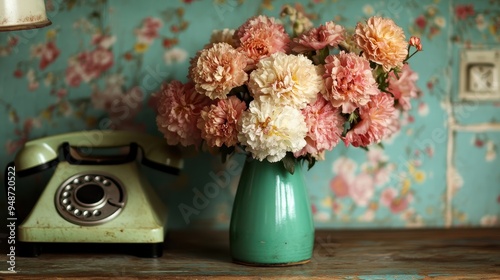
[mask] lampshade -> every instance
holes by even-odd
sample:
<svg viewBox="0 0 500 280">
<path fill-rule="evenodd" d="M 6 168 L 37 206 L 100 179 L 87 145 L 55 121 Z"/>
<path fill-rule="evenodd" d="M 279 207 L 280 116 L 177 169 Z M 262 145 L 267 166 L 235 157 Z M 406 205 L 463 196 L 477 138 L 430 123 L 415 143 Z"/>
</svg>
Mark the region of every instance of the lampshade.
<svg viewBox="0 0 500 280">
<path fill-rule="evenodd" d="M 10 31 L 26 29 L 40 28 L 51 24 L 50 20 L 47 18 L 44 0 L 0 0 L 0 31 Z"/>
</svg>

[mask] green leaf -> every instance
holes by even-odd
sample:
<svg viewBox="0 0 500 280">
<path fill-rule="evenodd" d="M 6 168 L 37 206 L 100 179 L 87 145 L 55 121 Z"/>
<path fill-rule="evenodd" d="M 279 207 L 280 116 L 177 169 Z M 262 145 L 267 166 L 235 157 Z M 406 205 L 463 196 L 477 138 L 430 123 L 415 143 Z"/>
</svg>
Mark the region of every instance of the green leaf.
<svg viewBox="0 0 500 280">
<path fill-rule="evenodd" d="M 344 129 L 342 133 L 342 135 L 344 138 L 349 130 L 350 130 L 351 126 L 350 122 L 349 121 L 345 121 L 343 127 Z"/>
<path fill-rule="evenodd" d="M 99 19 L 101 18 L 101 16 L 100 12 L 94 11 L 89 15 L 90 18 L 94 18 Z"/>
<path fill-rule="evenodd" d="M 325 47 L 325 48 L 318 50 L 311 58 L 315 65 L 321 65 L 325 64 L 325 60 L 328 55 L 329 55 L 329 51 L 328 47 Z"/>
<path fill-rule="evenodd" d="M 253 98 L 250 93 L 248 88 L 246 85 L 242 85 L 234 88 L 229 92 L 228 96 L 235 96 L 242 101 L 244 101 L 248 107 L 250 102 L 254 99 Z"/>
<path fill-rule="evenodd" d="M 221 153 L 221 159 L 222 163 L 225 163 L 227 159 L 227 157 L 233 153 L 235 149 L 235 147 L 234 146 L 228 147 L 224 145 L 222 145 L 220 149 Z"/>
<path fill-rule="evenodd" d="M 307 159 L 308 161 L 308 170 L 309 170 L 315 165 L 316 161 L 316 159 L 310 155 L 309 154 Z"/>
<path fill-rule="evenodd" d="M 357 111 L 353 111 L 349 116 L 348 120 L 350 124 L 351 123 L 356 124 L 358 120 L 359 116 L 358 117 Z"/>
<path fill-rule="evenodd" d="M 294 154 L 288 153 L 287 154 L 282 160 L 284 167 L 289 173 L 293 175 L 295 170 L 295 159 L 293 155 Z"/>
</svg>

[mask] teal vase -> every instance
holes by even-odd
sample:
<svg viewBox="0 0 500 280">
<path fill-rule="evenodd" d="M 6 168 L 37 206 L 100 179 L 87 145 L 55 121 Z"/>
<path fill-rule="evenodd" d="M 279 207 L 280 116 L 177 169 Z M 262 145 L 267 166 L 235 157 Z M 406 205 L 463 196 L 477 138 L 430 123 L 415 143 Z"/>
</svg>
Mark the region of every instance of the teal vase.
<svg viewBox="0 0 500 280">
<path fill-rule="evenodd" d="M 243 168 L 233 206 L 230 227 L 230 250 L 234 262 L 243 264 L 263 266 L 282 266 L 306 263 L 311 259 L 314 241 L 314 227 L 309 199 L 304 180 L 301 166 L 297 162 L 293 176 L 285 169 L 282 162 L 271 163 L 266 160 L 262 161 L 247 159 Z"/>
</svg>

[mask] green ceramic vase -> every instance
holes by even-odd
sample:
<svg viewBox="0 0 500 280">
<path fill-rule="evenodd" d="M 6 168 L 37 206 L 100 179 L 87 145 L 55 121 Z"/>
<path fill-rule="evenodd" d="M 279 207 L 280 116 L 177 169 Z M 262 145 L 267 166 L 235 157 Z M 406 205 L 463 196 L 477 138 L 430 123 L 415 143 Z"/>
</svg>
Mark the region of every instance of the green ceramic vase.
<svg viewBox="0 0 500 280">
<path fill-rule="evenodd" d="M 247 159 L 245 163 L 239 183 L 233 207 L 230 228 L 230 248 L 233 261 L 238 263 L 263 266 L 280 266 L 300 264 L 308 262 L 312 256 L 314 237 L 314 227 L 309 199 L 304 180 L 301 166 L 297 163 L 293 175 L 286 171 L 282 162 L 271 163 L 266 160 L 262 161 Z"/>
</svg>

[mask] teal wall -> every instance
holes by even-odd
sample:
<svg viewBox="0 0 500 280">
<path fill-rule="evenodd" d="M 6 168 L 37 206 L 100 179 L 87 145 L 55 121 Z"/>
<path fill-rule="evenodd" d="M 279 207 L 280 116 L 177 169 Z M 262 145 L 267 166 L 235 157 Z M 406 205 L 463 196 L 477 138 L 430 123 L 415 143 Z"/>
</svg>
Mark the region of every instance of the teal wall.
<svg viewBox="0 0 500 280">
<path fill-rule="evenodd" d="M 500 102 L 463 102 L 458 99 L 458 70 L 460 51 L 468 47 L 500 48 L 500 1 L 431 0 L 387 1 L 318 0 L 314 1 L 298 1 L 296 5 L 313 18 L 316 24 L 332 20 L 351 28 L 358 21 L 376 14 L 391 17 L 411 35 L 421 36 L 424 49 L 412 63 L 412 67 L 418 74 L 422 95 L 412 103 L 413 107 L 403 118 L 406 124 L 396 136 L 384 143 L 385 149 L 372 149 L 368 152 L 338 146 L 306 174 L 316 225 L 323 228 L 378 227 L 498 226 L 500 222 L 500 160 L 498 156 L 500 141 Z M 250 16 L 261 13 L 278 17 L 280 8 L 287 1 L 212 0 L 192 1 L 114 0 L 77 1 L 47 0 L 49 16 L 53 24 L 45 29 L 0 33 L 0 164 L 4 167 L 27 140 L 64 132 L 108 128 L 133 130 L 159 135 L 155 123 L 155 115 L 148 101 L 164 80 L 177 79 L 185 81 L 189 58 L 207 42 L 213 29 L 236 28 Z M 177 177 L 145 169 L 155 188 L 170 208 L 170 228 L 201 227 L 224 228 L 228 226 L 232 203 L 243 159 L 237 156 L 230 161 L 232 173 L 218 159 L 207 154 L 187 154 L 185 170 Z M 50 171 L 24 179 L 18 179 L 17 207 L 26 212 L 42 189 Z M 102 53 L 89 68 L 82 81 L 75 79 L 74 61 L 85 55 L 95 54 L 98 47 Z M 218 183 L 221 187 L 216 197 L 209 199 L 203 207 L 196 207 L 196 190 L 203 192 L 204 186 L 213 182 Z M 91 40 L 100 33 L 112 36 L 99 45 Z M 5 194 L 1 192 L 1 219 L 5 220 Z M 159 24 L 157 29 L 146 28 L 147 18 Z M 119 102 L 122 112 L 113 111 L 112 102 Z M 182 215 L 180 209 L 193 208 L 191 215 Z M 148 38 L 141 37 L 144 31 L 151 31 Z"/>
</svg>

